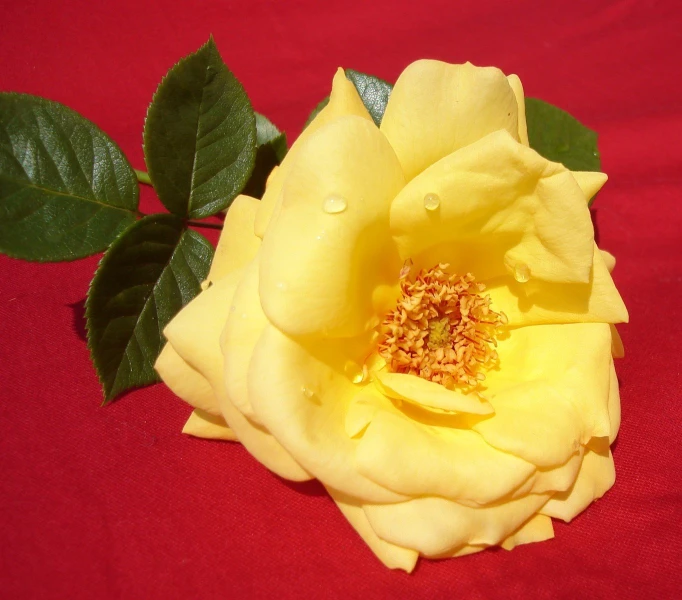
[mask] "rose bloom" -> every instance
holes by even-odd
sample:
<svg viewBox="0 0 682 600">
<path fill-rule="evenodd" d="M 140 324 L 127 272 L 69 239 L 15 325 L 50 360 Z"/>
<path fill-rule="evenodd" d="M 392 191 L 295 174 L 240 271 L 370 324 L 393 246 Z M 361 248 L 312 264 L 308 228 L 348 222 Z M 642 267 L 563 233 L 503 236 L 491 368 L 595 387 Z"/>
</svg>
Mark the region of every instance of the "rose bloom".
<svg viewBox="0 0 682 600">
<path fill-rule="evenodd" d="M 587 202 L 607 180 L 602 173 L 573 172 L 540 156 L 528 146 L 522 85 L 515 75 L 506 77 L 500 70 L 426 60 L 411 64 L 398 78 L 379 128 L 372 120 L 352 84 L 340 69 L 334 79 L 330 101 L 296 142 L 280 167 L 271 175 L 263 201 L 240 195 L 230 208 L 204 291 L 181 311 L 164 331 L 168 341 L 155 367 L 168 386 L 195 409 L 183 431 L 196 436 L 240 441 L 255 458 L 281 477 L 296 481 L 319 479 L 353 527 L 386 566 L 412 571 L 419 556 L 439 558 L 466 555 L 496 544 L 505 548 L 553 537 L 552 517 L 569 521 L 613 486 L 615 474 L 610 448 L 620 424 L 619 392 L 613 358 L 621 349 L 613 324 L 627 321 L 627 312 L 609 274 L 614 259 L 596 246 Z"/>
</svg>

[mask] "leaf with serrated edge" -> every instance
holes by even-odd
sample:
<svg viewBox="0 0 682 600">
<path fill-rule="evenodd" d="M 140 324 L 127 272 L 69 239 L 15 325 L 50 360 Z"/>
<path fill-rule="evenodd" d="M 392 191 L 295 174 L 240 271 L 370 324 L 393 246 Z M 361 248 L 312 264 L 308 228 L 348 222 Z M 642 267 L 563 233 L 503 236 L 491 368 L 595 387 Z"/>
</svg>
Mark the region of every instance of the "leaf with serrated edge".
<svg viewBox="0 0 682 600">
<path fill-rule="evenodd" d="M 36 261 L 61 261 L 81 258 L 105 249 L 119 233 L 135 220 L 139 197 L 139 190 L 133 169 L 117 145 L 95 125 L 74 111 L 56 102 L 25 94 L 0 93 L 0 252 L 19 258 Z"/>
<path fill-rule="evenodd" d="M 113 243 L 101 261 L 91 285 L 86 302 L 86 312 L 88 343 L 92 359 L 104 389 L 106 403 L 124 391 L 157 381 L 158 377 L 153 366 L 164 344 L 163 329 L 181 308 L 200 292 L 200 282 L 207 277 L 214 250 L 204 237 L 192 230 L 186 228 L 181 218 L 166 213 L 144 217 L 128 229 Z"/>
<path fill-rule="evenodd" d="M 267 179 L 272 170 L 282 162 L 288 150 L 287 146 L 286 135 L 282 132 L 266 117 L 256 112 L 257 140 L 258 146 L 254 168 L 250 178 L 243 190 L 243 194 L 256 198 L 261 198 L 264 192 Z"/>
<path fill-rule="evenodd" d="M 377 126 L 380 126 L 393 86 L 385 81 L 373 76 L 358 72 L 352 69 L 345 69 L 346 76 L 355 86 L 367 110 Z"/>
<path fill-rule="evenodd" d="M 196 219 L 207 217 L 227 207 L 240 192 L 248 180 L 254 165 L 256 150 L 256 128 L 254 112 L 244 89 L 222 60 L 211 37 L 208 42 L 197 51 L 178 62 L 166 75 L 157 89 L 147 114 L 144 132 L 144 152 L 149 175 L 160 200 L 168 210 L 176 215 Z"/>
<path fill-rule="evenodd" d="M 597 146 L 597 133 L 583 125 L 569 113 L 555 106 L 541 100 L 533 98 L 526 98 L 525 103 L 529 145 L 541 155 L 549 160 L 562 163 L 566 168 L 575 171 L 601 171 L 600 158 Z"/>
</svg>

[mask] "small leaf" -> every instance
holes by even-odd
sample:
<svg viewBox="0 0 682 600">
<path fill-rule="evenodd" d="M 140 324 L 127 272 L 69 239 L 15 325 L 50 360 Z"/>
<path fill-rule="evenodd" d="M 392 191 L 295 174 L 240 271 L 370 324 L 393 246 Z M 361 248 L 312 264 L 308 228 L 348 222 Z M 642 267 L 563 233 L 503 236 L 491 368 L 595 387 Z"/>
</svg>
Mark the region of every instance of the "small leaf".
<svg viewBox="0 0 682 600">
<path fill-rule="evenodd" d="M 257 198 L 261 198 L 264 192 L 267 179 L 272 170 L 281 163 L 288 150 L 287 146 L 286 135 L 280 131 L 271 121 L 261 114 L 256 113 L 257 138 L 258 146 L 254 168 L 248 182 L 242 191 L 245 194 Z"/>
<path fill-rule="evenodd" d="M 358 72 L 352 69 L 345 69 L 346 76 L 355 86 L 367 110 L 378 127 L 381 123 L 393 86 L 385 81 L 376 77 Z"/>
<path fill-rule="evenodd" d="M 57 261 L 77 259 L 104 250 L 118 234 L 135 220 L 139 197 L 139 190 L 133 169 L 117 145 L 94 124 L 70 109 L 56 102 L 25 94 L 0 93 L 0 251 L 14 257 L 37 261 Z"/>
<path fill-rule="evenodd" d="M 182 219 L 174 215 L 158 214 L 143 218 L 128 229 L 113 243 L 101 261 L 91 285 L 86 304 L 88 343 L 92 359 L 104 389 L 106 404 L 123 391 L 157 381 L 158 377 L 153 366 L 164 344 L 163 329 L 178 311 L 200 292 L 200 283 L 207 276 L 213 253 L 212 247 L 204 237 L 186 227 Z"/>
<path fill-rule="evenodd" d="M 562 163 L 566 168 L 576 171 L 601 171 L 600 158 L 597 146 L 597 133 L 586 127 L 568 113 L 557 107 L 538 99 L 526 97 L 525 102 L 528 133 L 530 147 L 549 160 Z"/>
<path fill-rule="evenodd" d="M 200 219 L 214 214 L 227 207 L 243 188 L 248 180 L 254 165 L 256 150 L 256 127 L 254 113 L 247 95 L 242 86 L 223 62 L 212 38 L 195 53 L 183 59 L 171 69 L 159 85 L 148 111 L 144 133 L 144 152 L 149 174 L 159 198 L 169 211 L 179 216 Z"/>
<path fill-rule="evenodd" d="M 258 149 L 267 145 L 272 147 L 277 158 L 280 163 L 284 158 L 288 149 L 287 147 L 286 134 L 282 132 L 266 117 L 259 113 L 255 113 L 256 118 L 257 140 Z"/>
</svg>

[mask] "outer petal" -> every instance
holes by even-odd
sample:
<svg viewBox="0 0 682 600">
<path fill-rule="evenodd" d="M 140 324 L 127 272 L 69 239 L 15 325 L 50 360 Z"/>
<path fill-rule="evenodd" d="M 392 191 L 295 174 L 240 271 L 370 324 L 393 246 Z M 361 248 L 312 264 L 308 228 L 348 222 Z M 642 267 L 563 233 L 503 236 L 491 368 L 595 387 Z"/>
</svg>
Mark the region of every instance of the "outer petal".
<svg viewBox="0 0 682 600">
<path fill-rule="evenodd" d="M 390 203 L 403 184 L 403 176 L 394 152 L 372 122 L 356 117 L 345 117 L 334 121 L 309 138 L 297 154 L 295 168 L 285 183 L 282 210 L 274 219 L 263 242 L 261 254 L 260 294 L 263 308 L 270 321 L 287 334 L 300 335 L 323 333 L 332 336 L 352 336 L 376 325 L 373 298 L 380 286 L 396 282 L 400 264 L 389 234 L 388 217 Z M 327 212 L 324 207 L 330 200 L 333 205 L 329 210 L 342 212 Z"/>
<path fill-rule="evenodd" d="M 225 217 L 224 224 L 216 250 L 207 281 L 216 282 L 230 273 L 246 266 L 254 257 L 260 245 L 260 239 L 253 234 L 254 222 L 260 201 L 245 195 L 240 195 L 234 200 Z"/>
<path fill-rule="evenodd" d="M 450 555 L 464 546 L 486 546 L 499 544 L 525 523 L 530 518 L 547 502 L 548 495 L 530 495 L 519 499 L 481 508 L 470 508 L 442 498 L 424 497 L 401 503 L 380 505 L 365 505 L 364 509 L 371 526 L 382 539 L 403 547 L 415 549 L 425 556 L 438 557 Z"/>
<path fill-rule="evenodd" d="M 184 308 L 167 327 L 164 333 L 184 360 L 210 382 L 219 408 L 226 422 L 249 452 L 268 468 L 283 477 L 295 480 L 305 480 L 310 478 L 309 474 L 285 451 L 269 433 L 247 420 L 234 406 L 228 398 L 223 380 L 224 366 L 219 340 L 221 332 L 225 324 L 233 296 L 242 273 L 238 271 L 229 274 L 202 293 Z"/>
<path fill-rule="evenodd" d="M 211 439 L 217 439 L 236 442 L 237 438 L 233 431 L 229 428 L 222 417 L 213 415 L 199 409 L 195 409 L 191 414 L 182 431 L 184 433 L 196 437 Z"/>
<path fill-rule="evenodd" d="M 409 574 L 414 568 L 419 556 L 418 552 L 391 544 L 378 537 L 372 528 L 360 504 L 354 499 L 340 493 L 330 488 L 326 488 L 342 513 L 380 561 L 389 568 L 406 570 Z"/>
<path fill-rule="evenodd" d="M 242 275 L 242 271 L 234 271 L 200 294 L 180 311 L 164 330 L 164 334 L 183 359 L 194 369 L 208 380 L 214 390 L 223 389 L 223 359 L 218 340 L 227 318 L 232 297 Z"/>
<path fill-rule="evenodd" d="M 396 198 L 391 207 L 391 228 L 403 259 L 413 259 L 417 268 L 447 261 L 455 272 L 472 272 L 481 280 L 526 269 L 534 279 L 561 282 L 589 282 L 593 251 L 593 229 L 589 212 L 581 190 L 569 172 L 560 164 L 547 161 L 534 151 L 518 143 L 506 131 L 499 131 L 451 154 L 434 164 L 409 183 Z M 424 199 L 429 194 L 436 194 L 441 201 L 437 210 L 427 210 Z"/>
<path fill-rule="evenodd" d="M 305 469 L 325 484 L 347 495 L 376 502 L 393 502 L 406 499 L 401 495 L 387 490 L 358 472 L 354 457 L 358 442 L 347 435 L 345 429 L 345 418 L 350 400 L 361 389 L 349 380 L 344 371 L 346 359 L 358 360 L 365 343 L 353 348 L 354 341 L 343 342 L 337 339 L 332 346 L 325 344 L 317 348 L 305 347 L 288 337 L 271 325 L 267 325 L 258 342 L 250 365 L 248 382 L 250 402 L 258 418 L 264 425 Z"/>
<path fill-rule="evenodd" d="M 256 218 L 254 231 L 256 235 L 262 238 L 273 215 L 277 210 L 277 206 L 281 201 L 281 193 L 284 182 L 291 171 L 300 147 L 317 131 L 338 118 L 348 116 L 357 116 L 371 121 L 371 118 L 358 94 L 354 84 L 347 79 L 343 70 L 339 68 L 334 78 L 329 103 L 304 130 L 288 152 L 283 162 L 271 176 L 267 183 L 266 191 L 262 199 Z"/>
<path fill-rule="evenodd" d="M 609 444 L 612 444 L 616 438 L 620 427 L 621 417 L 621 410 L 619 388 L 619 384 L 613 360 L 612 359 L 610 369 L 610 380 L 608 402 L 608 410 L 610 423 Z"/>
<path fill-rule="evenodd" d="M 155 369 L 166 385 L 180 398 L 192 406 L 203 410 L 211 414 L 219 416 L 220 412 L 214 392 L 206 378 L 186 363 L 173 347 L 171 343 L 167 341 L 155 364 Z"/>
<path fill-rule="evenodd" d="M 599 440 L 585 454 L 581 468 L 577 478 L 571 489 L 565 492 L 556 494 L 542 509 L 541 513 L 548 516 L 561 519 L 568 522 L 581 512 L 593 501 L 603 496 L 611 487 L 615 481 L 615 470 L 611 453 L 608 446 L 608 440 Z"/>
<path fill-rule="evenodd" d="M 509 338 L 500 342 L 498 349 L 500 369 L 487 372 L 485 395 L 496 410 L 495 416 L 472 425 L 490 444 L 544 467 L 556 466 L 564 463 L 593 437 L 608 436 L 611 428 L 608 407 L 610 376 L 610 331 L 607 324 L 578 323 L 565 325 L 545 325 L 521 328 L 511 331 Z"/>
<path fill-rule="evenodd" d="M 514 93 L 518 109 L 518 136 L 521 143 L 527 146 L 529 145 L 525 107 L 525 97 L 523 87 L 521 81 L 517 75 L 513 74 L 507 77 L 508 82 Z"/>
<path fill-rule="evenodd" d="M 510 536 L 501 542 L 500 546 L 508 551 L 519 545 L 535 542 L 543 541 L 554 538 L 554 532 L 552 523 L 549 517 L 542 515 L 535 515 Z"/>
<path fill-rule="evenodd" d="M 591 200 L 606 182 L 609 179 L 605 173 L 597 172 L 576 171 L 572 171 L 572 175 L 582 190 L 586 200 L 587 201 Z"/>
<path fill-rule="evenodd" d="M 360 439 L 355 458 L 359 472 L 386 488 L 408 496 L 438 495 L 471 506 L 485 505 L 496 501 L 510 494 L 521 485 L 536 471 L 532 464 L 491 447 L 476 433 L 466 429 L 448 426 L 447 422 L 438 425 L 423 425 L 402 414 L 381 411 L 376 414 Z"/>
<path fill-rule="evenodd" d="M 470 64 L 454 65 L 432 60 L 420 60 L 407 67 L 399 77 L 392 92 L 380 127 L 398 155 L 406 176 L 410 180 L 430 165 L 458 149 L 473 143 L 494 131 L 504 129 L 518 141 L 519 137 L 517 100 L 513 89 L 504 74 L 497 68 L 479 68 Z"/>
<path fill-rule="evenodd" d="M 596 322 L 616 323 L 627 322 L 629 318 L 625 305 L 606 267 L 602 254 L 594 244 L 593 249 L 592 271 L 588 283 L 554 283 L 532 279 L 525 283 L 518 282 L 509 276 L 486 282 L 488 286 L 487 292 L 490 296 L 495 309 L 503 311 L 512 326 L 521 326 L 548 323 Z"/>
<path fill-rule="evenodd" d="M 227 322 L 220 339 L 220 343 L 224 359 L 224 378 L 227 395 L 234 406 L 252 421 L 258 423 L 258 419 L 252 409 L 249 399 L 247 380 L 249 364 L 258 339 L 268 322 L 262 310 L 258 293 L 259 265 L 259 255 L 246 269 L 233 298 Z"/>
</svg>

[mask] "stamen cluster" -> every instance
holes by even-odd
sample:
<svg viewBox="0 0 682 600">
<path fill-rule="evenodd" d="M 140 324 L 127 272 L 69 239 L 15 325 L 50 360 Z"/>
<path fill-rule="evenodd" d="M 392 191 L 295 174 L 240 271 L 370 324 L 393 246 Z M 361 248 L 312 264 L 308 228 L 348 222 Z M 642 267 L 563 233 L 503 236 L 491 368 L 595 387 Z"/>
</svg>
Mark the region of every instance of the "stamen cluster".
<svg viewBox="0 0 682 600">
<path fill-rule="evenodd" d="M 483 370 L 494 365 L 498 360 L 496 335 L 499 328 L 507 324 L 505 313 L 492 311 L 490 297 L 480 295 L 485 289 L 485 284 L 477 283 L 471 272 L 462 276 L 447 273 L 448 264 L 439 264 L 429 270 L 422 269 L 413 281 L 404 273 L 400 283 L 401 296 L 395 309 L 387 315 L 381 326 L 381 335 L 378 350 L 392 372 L 416 375 L 451 389 L 457 386 L 473 387 L 485 378 Z"/>
</svg>

